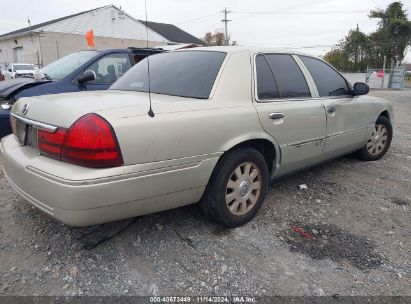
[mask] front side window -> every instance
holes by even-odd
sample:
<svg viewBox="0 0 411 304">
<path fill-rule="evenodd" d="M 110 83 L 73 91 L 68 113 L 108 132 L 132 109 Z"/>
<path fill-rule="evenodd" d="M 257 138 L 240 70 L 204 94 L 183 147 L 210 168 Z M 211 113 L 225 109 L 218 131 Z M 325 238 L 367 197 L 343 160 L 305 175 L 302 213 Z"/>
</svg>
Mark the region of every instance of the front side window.
<svg viewBox="0 0 411 304">
<path fill-rule="evenodd" d="M 300 58 L 312 76 L 318 90 L 320 97 L 335 96 L 340 96 L 349 95 L 350 93 L 347 83 L 343 77 L 327 64 L 317 59 L 310 57 L 304 56 L 300 56 Z"/>
<path fill-rule="evenodd" d="M 144 92 L 148 92 L 149 85 L 148 76 L 148 64 L 149 62 L 150 80 L 150 88 L 152 93 L 204 99 L 208 98 L 218 73 L 227 53 L 210 51 L 176 51 L 178 52 L 163 53 L 150 56 L 142 60 L 132 68 L 121 78 L 110 87 L 110 89 L 117 90 L 123 90 Z"/>
<path fill-rule="evenodd" d="M 266 54 L 264 55 L 257 55 L 256 59 L 257 79 L 257 89 L 259 100 L 282 98 L 298 98 L 311 97 L 310 91 L 304 76 L 297 64 L 290 54 Z"/>
<path fill-rule="evenodd" d="M 128 54 L 124 53 L 113 53 L 115 54 L 110 54 L 100 59 L 89 67 L 87 70 L 91 70 L 95 72 L 96 76 L 96 80 L 88 83 L 101 84 L 112 84 L 118 79 L 127 71 L 131 68 L 131 64 L 130 59 Z"/>
</svg>

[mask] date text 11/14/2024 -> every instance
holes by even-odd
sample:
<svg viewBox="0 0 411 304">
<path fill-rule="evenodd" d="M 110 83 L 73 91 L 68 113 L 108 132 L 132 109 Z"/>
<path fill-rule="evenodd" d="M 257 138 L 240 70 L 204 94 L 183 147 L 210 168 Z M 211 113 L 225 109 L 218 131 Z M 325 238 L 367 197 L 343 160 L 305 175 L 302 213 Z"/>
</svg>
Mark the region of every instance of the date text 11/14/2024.
<svg viewBox="0 0 411 304">
<path fill-rule="evenodd" d="M 182 297 L 174 296 L 156 296 L 154 297 L 150 297 L 150 303 L 257 303 L 257 299 L 255 297 L 243 296 L 235 296 L 231 297 L 223 296 L 180 296 Z"/>
</svg>

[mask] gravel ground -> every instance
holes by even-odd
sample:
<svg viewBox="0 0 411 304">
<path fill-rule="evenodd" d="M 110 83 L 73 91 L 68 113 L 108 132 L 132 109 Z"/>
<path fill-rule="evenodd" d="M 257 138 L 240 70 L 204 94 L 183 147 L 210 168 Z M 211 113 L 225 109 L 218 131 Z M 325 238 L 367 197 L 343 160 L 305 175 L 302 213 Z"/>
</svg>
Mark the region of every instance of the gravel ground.
<svg viewBox="0 0 411 304">
<path fill-rule="evenodd" d="M 0 294 L 7 295 L 243 295 L 402 295 L 411 296 L 410 221 L 411 203 L 411 92 L 374 91 L 370 94 L 390 99 L 395 105 L 395 136 L 390 151 L 382 160 L 375 162 L 362 162 L 352 157 L 346 157 L 274 182 L 270 188 L 264 205 L 255 220 L 241 228 L 225 230 L 205 220 L 195 205 L 102 226 L 83 229 L 71 228 L 57 222 L 33 208 L 13 191 L 0 172 Z M 300 189 L 300 184 L 306 184 L 308 189 Z M 107 234 L 115 236 L 104 241 Z"/>
</svg>

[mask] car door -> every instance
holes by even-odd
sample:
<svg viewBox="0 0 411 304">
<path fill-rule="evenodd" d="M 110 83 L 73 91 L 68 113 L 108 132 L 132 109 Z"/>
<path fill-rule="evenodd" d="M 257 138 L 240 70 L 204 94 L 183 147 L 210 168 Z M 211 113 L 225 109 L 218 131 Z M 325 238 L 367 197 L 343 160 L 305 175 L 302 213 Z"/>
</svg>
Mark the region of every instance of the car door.
<svg viewBox="0 0 411 304">
<path fill-rule="evenodd" d="M 262 126 L 279 144 L 281 152 L 281 166 L 275 174 L 279 175 L 315 163 L 321 156 L 326 134 L 326 118 L 322 101 L 313 99 L 311 95 L 310 85 L 307 81 L 294 56 L 287 54 L 256 54 L 255 59 L 255 104 Z"/>
<path fill-rule="evenodd" d="M 130 58 L 128 53 L 124 52 L 125 53 L 112 53 L 104 56 L 92 64 L 84 70 L 92 70 L 96 75 L 96 80 L 88 82 L 82 85 L 83 90 L 105 90 L 110 86 L 126 72 L 131 67 L 131 63 Z"/>
<path fill-rule="evenodd" d="M 324 149 L 325 156 L 343 154 L 360 147 L 363 145 L 368 125 L 367 116 L 363 114 L 366 113 L 365 104 L 360 102 L 358 97 L 353 97 L 350 86 L 343 76 L 339 74 L 336 70 L 322 60 L 306 56 L 299 56 L 299 57 L 309 72 L 316 86 L 319 96 L 322 101 L 326 111 L 327 123 L 327 134 Z"/>
</svg>

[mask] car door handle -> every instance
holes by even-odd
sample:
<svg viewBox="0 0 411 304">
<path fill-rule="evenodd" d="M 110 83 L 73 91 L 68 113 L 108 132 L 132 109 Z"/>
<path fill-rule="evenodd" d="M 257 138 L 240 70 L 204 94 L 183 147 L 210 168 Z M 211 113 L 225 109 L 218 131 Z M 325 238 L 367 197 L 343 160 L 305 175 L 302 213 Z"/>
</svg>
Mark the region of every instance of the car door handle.
<svg viewBox="0 0 411 304">
<path fill-rule="evenodd" d="M 336 112 L 336 107 L 334 106 L 329 106 L 328 108 L 327 106 L 327 111 L 328 113 L 332 113 Z"/>
<path fill-rule="evenodd" d="M 270 113 L 269 116 L 269 118 L 274 120 L 279 119 L 280 119 L 284 118 L 284 114 L 279 112 L 273 112 L 275 113 Z"/>
</svg>

